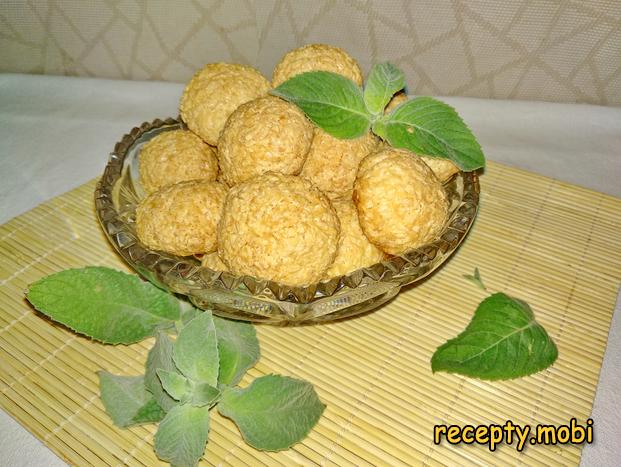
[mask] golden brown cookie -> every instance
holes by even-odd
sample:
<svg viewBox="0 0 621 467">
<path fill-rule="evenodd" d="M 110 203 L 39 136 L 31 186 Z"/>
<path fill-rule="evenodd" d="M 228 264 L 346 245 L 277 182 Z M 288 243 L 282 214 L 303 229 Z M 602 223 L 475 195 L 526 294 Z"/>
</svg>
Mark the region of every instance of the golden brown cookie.
<svg viewBox="0 0 621 467">
<path fill-rule="evenodd" d="M 314 71 L 327 71 L 339 74 L 353 81 L 361 87 L 363 80 L 363 76 L 358 63 L 343 50 L 337 47 L 321 44 L 310 44 L 305 46 L 292 50 L 283 56 L 281 60 L 274 69 L 272 82 L 274 87 L 276 87 L 294 76 L 305 72 Z"/>
<path fill-rule="evenodd" d="M 354 139 L 339 139 L 332 136 L 320 128 L 315 128 L 314 136 L 311 147 L 300 175 L 311 181 L 331 199 L 342 197 L 351 197 L 353 187 L 360 161 L 376 148 L 378 140 L 372 133 L 368 132 L 364 136 Z"/>
<path fill-rule="evenodd" d="M 226 186 L 217 182 L 195 181 L 186 181 L 163 188 L 151 194 L 139 203 L 136 213 L 136 232 L 141 242 L 151 249 L 163 251 L 181 256 L 186 256 L 198 253 L 208 253 L 216 249 L 216 229 L 221 213 L 227 191 Z"/>
<path fill-rule="evenodd" d="M 340 224 L 340 233 L 336 257 L 333 263 L 325 274 L 326 278 L 343 275 L 347 274 L 357 269 L 369 266 L 382 261 L 386 257 L 385 253 L 370 242 L 361 229 L 356 208 L 353 202 L 349 199 L 339 199 L 331 202 L 338 216 Z"/>
<path fill-rule="evenodd" d="M 231 114 L 221 134 L 218 145 L 218 156 L 223 179 L 228 185 L 233 186 L 255 176 L 271 171 L 286 174 L 298 174 L 304 163 L 313 138 L 313 126 L 302 111 L 295 105 L 273 96 L 268 96 L 253 100 L 242 105 Z"/>
<path fill-rule="evenodd" d="M 267 173 L 235 186 L 228 192 L 222 217 L 218 226 L 218 253 L 233 274 L 249 275 L 293 285 L 303 285 L 319 281 L 335 258 L 340 228 L 338 218 L 328 199 L 306 179 L 294 176 L 271 173 Z"/>
<path fill-rule="evenodd" d="M 175 130 L 161 133 L 145 144 L 141 149 L 139 155 L 139 164 L 140 178 L 142 186 L 147 193 L 151 193 L 163 187 L 183 181 L 194 180 L 212 181 L 216 179 L 218 171 L 218 162 L 214 150 L 192 132 L 185 130 Z"/>
<path fill-rule="evenodd" d="M 269 82 L 258 71 L 251 67 L 237 64 L 215 63 L 206 65 L 203 69 L 196 73 L 187 85 L 183 93 L 180 104 L 180 113 L 188 128 L 209 144 L 215 146 L 226 121 L 232 112 L 242 104 L 259 97 L 266 95 L 270 88 Z"/>
<path fill-rule="evenodd" d="M 366 236 L 376 245 L 384 251 L 391 254 L 399 254 L 410 248 L 416 248 L 435 239 L 444 226 L 447 216 L 448 206 L 447 197 L 441 184 L 427 165 L 418 157 L 406 150 L 390 148 L 384 148 L 366 157 L 361 163 L 354 188 L 354 200 L 358 210 L 361 226 Z"/>
</svg>

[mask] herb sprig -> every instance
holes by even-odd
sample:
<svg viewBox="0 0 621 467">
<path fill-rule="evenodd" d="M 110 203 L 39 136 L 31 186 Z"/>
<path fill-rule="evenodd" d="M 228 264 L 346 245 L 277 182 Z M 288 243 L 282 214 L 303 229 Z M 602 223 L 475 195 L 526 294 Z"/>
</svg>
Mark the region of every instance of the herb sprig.
<svg viewBox="0 0 621 467">
<path fill-rule="evenodd" d="M 268 375 L 257 378 L 246 388 L 236 388 L 243 375 L 260 359 L 260 349 L 254 328 L 251 324 L 214 317 L 210 311 L 201 311 L 133 275 L 102 267 L 66 270 L 46 277 L 29 286 L 26 296 L 37 310 L 77 332 L 100 342 L 116 344 L 130 344 L 154 335 L 155 343 L 149 352 L 144 375 L 136 376 L 114 375 L 105 371 L 98 372 L 101 399 L 110 418 L 119 427 L 159 422 L 154 444 L 155 452 L 160 459 L 179 466 L 194 466 L 203 454 L 208 439 L 211 409 L 215 407 L 223 415 L 236 423 L 244 439 L 256 449 L 274 451 L 287 449 L 303 439 L 317 423 L 325 408 L 311 384 L 305 381 L 278 375 Z M 169 333 L 177 333 L 176 339 L 170 338 Z"/>
<path fill-rule="evenodd" d="M 472 171 L 485 166 L 485 158 L 480 146 L 472 132 L 453 108 L 446 104 L 430 97 L 417 97 L 401 104 L 388 114 L 383 111 L 393 95 L 405 87 L 404 74 L 391 63 L 380 63 L 373 66 L 363 90 L 352 81 L 340 75 L 325 71 L 313 71 L 296 75 L 270 92 L 274 95 L 298 105 L 314 123 L 336 138 L 349 139 L 360 137 L 370 130 L 394 147 L 407 149 L 422 155 L 447 159 L 451 161 L 464 171 Z"/>
</svg>

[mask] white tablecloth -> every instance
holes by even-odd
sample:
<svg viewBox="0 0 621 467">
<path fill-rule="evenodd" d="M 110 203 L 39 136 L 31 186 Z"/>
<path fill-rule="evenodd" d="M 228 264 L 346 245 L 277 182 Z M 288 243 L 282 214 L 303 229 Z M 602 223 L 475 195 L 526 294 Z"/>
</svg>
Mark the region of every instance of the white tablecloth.
<svg viewBox="0 0 621 467">
<path fill-rule="evenodd" d="M 172 83 L 124 81 L 10 74 L 0 74 L 0 224 L 46 200 L 61 194 L 99 175 L 115 142 L 132 127 L 157 117 L 176 116 L 178 102 L 183 86 Z M 463 98 L 444 98 L 456 108 L 478 137 L 489 159 L 621 197 L 621 108 Z M 583 465 L 617 465 L 621 456 L 621 395 L 621 314 L 618 300 L 594 407 L 595 443 L 584 448 Z M 0 411 L 0 465 L 21 466 L 52 466 L 65 464 L 5 413 Z"/>
</svg>

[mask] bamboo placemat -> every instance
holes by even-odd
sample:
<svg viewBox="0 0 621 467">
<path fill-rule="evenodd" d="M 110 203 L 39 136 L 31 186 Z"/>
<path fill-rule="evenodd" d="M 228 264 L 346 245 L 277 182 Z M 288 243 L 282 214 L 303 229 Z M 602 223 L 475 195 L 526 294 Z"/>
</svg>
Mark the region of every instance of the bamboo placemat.
<svg viewBox="0 0 621 467">
<path fill-rule="evenodd" d="M 233 423 L 215 413 L 204 461 L 208 464 L 236 465 L 323 464 L 340 465 L 467 464 L 578 464 L 582 446 L 529 446 L 520 454 L 512 444 L 491 452 L 481 445 L 433 445 L 432 432 L 434 424 L 502 424 L 508 419 L 521 424 L 567 424 L 572 416 L 582 424 L 590 414 L 621 273 L 621 200 L 497 164 L 490 164 L 482 180 L 481 212 L 467 240 L 455 256 L 426 282 L 401 292 L 394 301 L 370 314 L 344 322 L 294 328 L 258 327 L 262 359 L 243 381 L 272 372 L 311 380 L 328 409 L 307 440 L 284 453 L 264 453 L 246 446 Z M 157 465 L 152 449 L 153 426 L 124 430 L 113 427 L 98 398 L 96 370 L 102 369 L 121 374 L 140 374 L 151 340 L 132 346 L 105 346 L 76 335 L 34 313 L 22 296 L 29 283 L 65 268 L 99 264 L 127 270 L 106 241 L 93 214 L 94 181 L 41 205 L 0 227 L 0 406 L 69 463 L 79 465 Z M 460 277 L 478 265 L 488 289 L 503 291 L 528 301 L 558 346 L 560 357 L 552 368 L 533 376 L 513 381 L 491 383 L 445 374 L 432 375 L 429 360 L 436 347 L 462 330 L 485 293 Z"/>
</svg>

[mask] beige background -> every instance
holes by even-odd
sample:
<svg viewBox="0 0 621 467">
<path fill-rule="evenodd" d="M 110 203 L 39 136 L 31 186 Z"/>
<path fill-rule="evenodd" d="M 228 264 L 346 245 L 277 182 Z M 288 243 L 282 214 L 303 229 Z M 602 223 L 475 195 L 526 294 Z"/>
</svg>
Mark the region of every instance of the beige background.
<svg viewBox="0 0 621 467">
<path fill-rule="evenodd" d="M 253 64 L 268 76 L 281 55 L 289 49 L 311 42 L 325 42 L 343 47 L 359 60 L 365 74 L 373 62 L 390 60 L 406 71 L 410 93 L 579 102 L 612 105 L 621 105 L 621 0 L 472 0 L 296 1 L 292 0 L 168 1 L 113 0 L 95 1 L 73 0 L 1 0 L 0 5 L 0 71 L 106 77 L 123 79 L 185 81 L 206 62 L 229 61 Z"/>
</svg>

